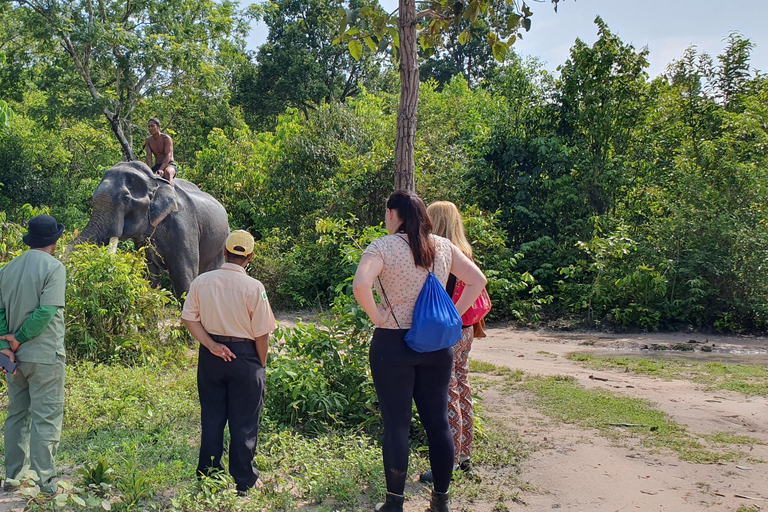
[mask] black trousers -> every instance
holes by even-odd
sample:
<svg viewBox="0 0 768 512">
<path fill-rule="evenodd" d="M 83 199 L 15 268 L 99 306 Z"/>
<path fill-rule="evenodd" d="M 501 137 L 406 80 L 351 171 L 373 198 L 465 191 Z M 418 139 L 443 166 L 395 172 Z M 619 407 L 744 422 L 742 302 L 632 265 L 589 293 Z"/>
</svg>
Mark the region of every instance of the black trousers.
<svg viewBox="0 0 768 512">
<path fill-rule="evenodd" d="M 439 492 L 448 492 L 454 461 L 454 445 L 448 419 L 448 394 L 453 362 L 453 348 L 426 353 L 418 353 L 408 348 L 404 340 L 407 329 L 378 329 L 374 331 L 369 357 L 373 379 L 384 423 L 383 455 L 387 492 L 403 495 L 407 471 L 409 452 L 409 432 L 412 415 L 412 399 L 415 403 L 428 438 L 430 461 L 434 479 L 434 489 Z"/>
<path fill-rule="evenodd" d="M 201 414 L 202 436 L 197 470 L 199 474 L 208 474 L 214 470 L 222 470 L 223 440 L 224 427 L 228 422 L 231 441 L 229 448 L 229 470 L 239 490 L 243 491 L 253 487 L 259 476 L 258 470 L 253 466 L 253 461 L 259 428 L 259 422 L 265 394 L 265 370 L 262 365 L 253 342 L 224 343 L 237 357 L 229 362 L 214 355 L 204 346 L 200 345 L 197 377 Z"/>
</svg>

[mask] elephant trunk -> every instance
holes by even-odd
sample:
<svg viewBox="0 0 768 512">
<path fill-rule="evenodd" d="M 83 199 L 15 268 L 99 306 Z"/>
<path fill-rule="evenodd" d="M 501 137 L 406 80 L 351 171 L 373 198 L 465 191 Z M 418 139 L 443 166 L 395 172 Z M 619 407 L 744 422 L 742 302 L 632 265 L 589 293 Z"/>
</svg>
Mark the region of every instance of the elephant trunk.
<svg viewBox="0 0 768 512">
<path fill-rule="evenodd" d="M 70 251 L 77 245 L 85 243 L 91 243 L 99 245 L 103 245 L 108 242 L 111 251 L 116 252 L 118 241 L 122 231 L 122 222 L 115 222 L 115 220 L 98 214 L 95 208 L 94 213 L 82 233 L 67 246 L 66 252 Z"/>
</svg>

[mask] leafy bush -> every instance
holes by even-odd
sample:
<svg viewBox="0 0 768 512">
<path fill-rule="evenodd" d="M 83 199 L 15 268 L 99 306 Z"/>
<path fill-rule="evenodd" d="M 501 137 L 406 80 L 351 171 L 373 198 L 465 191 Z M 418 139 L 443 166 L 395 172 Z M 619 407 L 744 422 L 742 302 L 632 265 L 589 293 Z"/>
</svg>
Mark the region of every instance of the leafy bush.
<svg viewBox="0 0 768 512">
<path fill-rule="evenodd" d="M 473 258 L 488 278 L 487 290 L 494 306 L 489 314 L 489 319 L 511 319 L 524 323 L 536 324 L 541 320 L 541 308 L 552 301 L 552 296 L 545 293 L 543 288 L 530 273 L 517 271 L 518 260 L 524 257 L 522 253 L 516 253 L 507 247 L 507 234 L 499 227 L 496 214 L 482 212 L 475 206 L 469 208 L 462 214 L 466 235 L 473 248 Z"/>
<path fill-rule="evenodd" d="M 376 400 L 367 360 L 368 344 L 372 330 L 365 313 L 343 292 L 332 312 L 317 323 L 306 324 L 300 323 L 293 329 L 279 328 L 274 335 L 275 348 L 272 352 L 267 370 L 267 389 L 265 410 L 268 420 L 278 424 L 298 427 L 312 431 L 326 431 L 329 427 L 348 426 L 357 426 L 370 423 L 376 410 L 374 404 Z"/>
<path fill-rule="evenodd" d="M 18 224 L 7 221 L 5 212 L 0 211 L 0 266 L 6 263 L 23 252 L 26 247 L 22 241 L 25 230 Z"/>
<path fill-rule="evenodd" d="M 123 251 L 113 254 L 105 247 L 82 245 L 75 248 L 65 260 L 67 271 L 67 290 L 65 314 L 66 328 L 66 350 L 73 359 L 109 362 L 146 362 L 153 359 L 177 359 L 184 350 L 185 330 L 174 328 L 168 320 L 173 314 L 171 308 L 178 310 L 178 305 L 171 293 L 163 289 L 153 289 L 145 277 L 145 264 L 142 250 L 136 253 Z"/>
</svg>

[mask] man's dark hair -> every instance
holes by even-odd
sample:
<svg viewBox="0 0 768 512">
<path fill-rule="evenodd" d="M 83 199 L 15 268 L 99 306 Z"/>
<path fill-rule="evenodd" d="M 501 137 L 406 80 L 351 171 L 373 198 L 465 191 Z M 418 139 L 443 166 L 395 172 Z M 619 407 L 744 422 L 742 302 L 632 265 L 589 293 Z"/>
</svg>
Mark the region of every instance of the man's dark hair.
<svg viewBox="0 0 768 512">
<path fill-rule="evenodd" d="M 246 261 L 250 255 L 245 256 L 232 253 L 227 250 L 226 252 L 225 259 L 227 263 L 231 263 L 241 265 L 246 262 Z"/>
<path fill-rule="evenodd" d="M 160 120 L 154 117 L 152 118 L 150 118 L 148 122 L 151 122 L 155 124 L 159 127 L 161 126 Z"/>
</svg>

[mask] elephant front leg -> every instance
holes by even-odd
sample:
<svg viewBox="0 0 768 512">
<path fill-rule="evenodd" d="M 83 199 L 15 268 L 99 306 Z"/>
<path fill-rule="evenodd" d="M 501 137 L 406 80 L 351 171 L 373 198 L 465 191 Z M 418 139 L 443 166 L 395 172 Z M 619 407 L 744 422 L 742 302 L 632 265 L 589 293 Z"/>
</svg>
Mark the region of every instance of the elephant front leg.
<svg viewBox="0 0 768 512">
<path fill-rule="evenodd" d="M 199 263 L 197 254 L 182 255 L 172 263 L 169 263 L 168 270 L 173 285 L 174 295 L 179 299 L 188 291 L 192 282 L 197 276 Z"/>
</svg>

